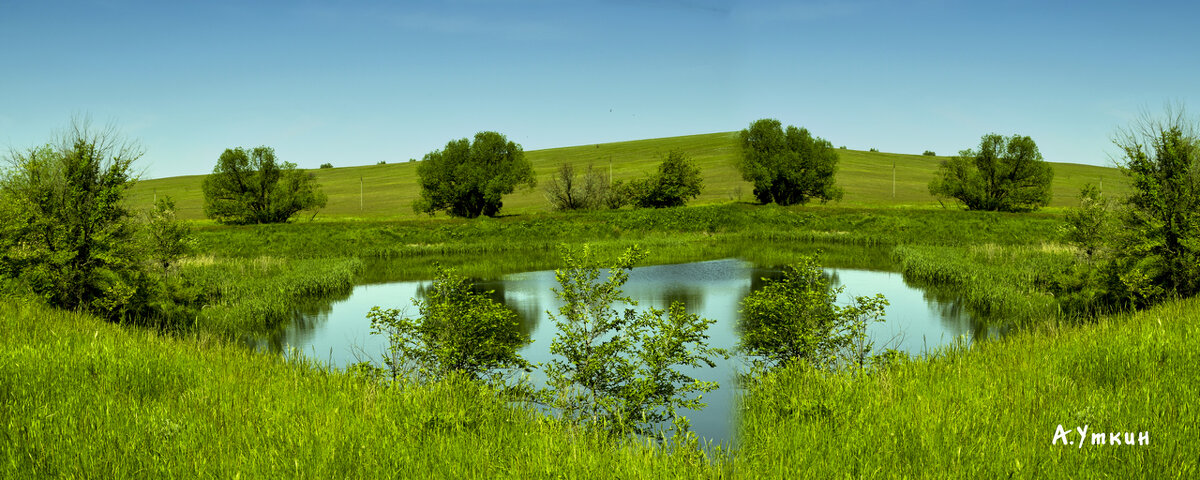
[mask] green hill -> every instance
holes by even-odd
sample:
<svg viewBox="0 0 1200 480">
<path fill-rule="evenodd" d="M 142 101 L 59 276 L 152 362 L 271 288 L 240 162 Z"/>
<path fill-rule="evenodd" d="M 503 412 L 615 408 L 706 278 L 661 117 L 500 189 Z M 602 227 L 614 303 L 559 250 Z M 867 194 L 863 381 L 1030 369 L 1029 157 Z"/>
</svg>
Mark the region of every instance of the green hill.
<svg viewBox="0 0 1200 480">
<path fill-rule="evenodd" d="M 526 151 L 538 175 L 539 187 L 519 190 L 504 198 L 503 215 L 545 211 L 548 207 L 541 187 L 561 163 L 570 162 L 582 168 L 589 164 L 611 170 L 615 179 L 633 179 L 652 171 L 669 150 L 680 149 L 692 156 L 704 173 L 704 192 L 692 204 L 754 201 L 751 184 L 742 180 L 734 165 L 737 154 L 736 132 L 717 133 Z M 943 157 L 844 150 L 840 152 L 838 183 L 846 190 L 841 206 L 938 206 L 938 200 L 928 194 L 927 186 Z M 327 207 L 318 213 L 321 217 L 411 218 L 419 216 L 410 207 L 417 195 L 416 162 L 314 170 L 329 199 Z M 149 208 L 156 195 L 170 195 L 176 202 L 182 218 L 202 219 L 202 174 L 141 181 L 128 194 L 134 208 Z M 1081 185 L 1102 182 L 1107 194 L 1118 195 L 1128 191 L 1128 182 L 1117 169 L 1087 165 L 1055 163 L 1052 206 L 1074 206 Z M 895 169 L 895 183 L 893 196 L 893 164 Z"/>
</svg>

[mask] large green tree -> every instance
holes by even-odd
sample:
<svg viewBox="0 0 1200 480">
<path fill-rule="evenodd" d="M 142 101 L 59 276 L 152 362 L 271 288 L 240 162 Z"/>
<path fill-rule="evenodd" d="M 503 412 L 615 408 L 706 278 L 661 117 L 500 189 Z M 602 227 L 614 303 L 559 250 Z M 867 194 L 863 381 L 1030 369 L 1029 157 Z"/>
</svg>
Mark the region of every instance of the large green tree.
<svg viewBox="0 0 1200 480">
<path fill-rule="evenodd" d="M 205 196 L 204 211 L 208 217 L 227 224 L 252 224 L 285 222 L 299 211 L 324 207 L 327 200 L 313 174 L 297 169 L 295 164 L 290 162 L 278 163 L 273 148 L 261 146 L 249 150 L 241 148 L 227 149 L 220 156 L 212 174 L 205 178 L 202 188 Z"/>
<path fill-rule="evenodd" d="M 970 210 L 1001 211 L 1029 211 L 1047 205 L 1051 198 L 1051 184 L 1053 172 L 1049 164 L 1044 160 L 1035 143 L 1030 137 L 1017 135 L 1006 137 L 996 134 L 983 135 L 978 150 L 964 150 L 957 156 L 942 162 L 935 178 L 929 185 L 929 190 L 932 195 L 957 199 Z"/>
<path fill-rule="evenodd" d="M 1121 213 L 1122 233 L 1114 250 L 1116 257 L 1110 268 L 1110 291 L 1116 296 L 1111 301 L 1127 304 L 1142 305 L 1153 302 L 1165 296 L 1190 296 L 1200 293 L 1200 135 L 1194 125 L 1187 123 L 1181 109 L 1168 113 L 1165 120 L 1157 120 L 1147 117 L 1119 135 L 1115 142 L 1123 154 L 1122 171 L 1132 180 L 1133 192 L 1126 200 L 1126 207 Z"/>
<path fill-rule="evenodd" d="M 139 146 L 122 141 L 112 128 L 92 130 L 86 122 L 76 120 L 57 143 L 9 155 L 9 167 L 0 174 L 0 277 L 12 278 L 53 306 L 69 309 L 84 309 L 111 318 L 121 318 L 139 311 L 148 301 L 150 283 L 136 236 L 137 227 L 123 200 L 125 192 L 134 182 L 131 164 L 143 155 Z"/>
<path fill-rule="evenodd" d="M 837 170 L 838 153 L 828 141 L 811 135 L 807 129 L 788 126 L 786 132 L 779 121 L 774 119 L 759 119 L 740 132 L 741 159 L 738 166 L 744 179 L 754 184 L 754 194 L 757 200 L 764 204 L 774 202 L 782 205 L 803 204 L 814 198 L 824 201 L 841 199 L 843 191 L 836 186 L 834 177 Z"/>
<path fill-rule="evenodd" d="M 449 141 L 443 149 L 426 154 L 417 169 L 421 189 L 420 196 L 413 204 L 415 211 L 432 214 L 437 211 L 444 211 L 453 216 L 472 218 L 482 215 L 496 216 L 502 206 L 501 196 L 512 193 L 517 185 L 536 186 L 536 180 L 532 166 L 525 156 L 521 146 L 508 140 L 504 135 L 491 131 L 477 133 L 472 141 L 466 138 Z"/>
</svg>

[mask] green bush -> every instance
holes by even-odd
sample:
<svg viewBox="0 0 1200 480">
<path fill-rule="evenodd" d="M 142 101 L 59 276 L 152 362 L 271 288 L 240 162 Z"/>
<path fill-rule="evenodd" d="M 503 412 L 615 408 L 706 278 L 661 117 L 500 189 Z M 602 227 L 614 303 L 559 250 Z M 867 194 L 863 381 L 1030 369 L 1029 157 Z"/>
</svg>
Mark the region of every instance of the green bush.
<svg viewBox="0 0 1200 480">
<path fill-rule="evenodd" d="M 521 333 L 516 313 L 506 306 L 489 298 L 487 293 L 474 291 L 468 279 L 450 270 L 439 268 L 432 287 L 423 300 L 412 299 L 419 312 L 419 318 L 408 318 L 398 309 L 383 309 L 377 306 L 368 313 L 373 333 L 388 335 L 390 345 L 385 365 L 393 378 L 406 378 L 426 382 L 447 378 L 453 373 L 476 379 L 499 380 L 506 371 L 529 368 L 529 364 L 518 354 L 518 350 L 530 342 Z"/>
<path fill-rule="evenodd" d="M 332 164 L 330 163 L 324 163 L 319 166 L 320 169 L 329 169 L 334 168 Z"/>
<path fill-rule="evenodd" d="M 0 275 L 14 278 L 51 305 L 59 308 L 89 310 L 110 319 L 127 318 L 145 313 L 153 287 L 153 279 L 146 270 L 134 219 L 124 202 L 125 191 L 134 183 L 132 165 L 142 154 L 138 147 L 120 141 L 113 130 L 91 131 L 86 124 L 76 122 L 56 147 L 48 145 L 12 154 L 11 167 L 0 174 Z"/>
<path fill-rule="evenodd" d="M 682 206 L 699 195 L 703 187 L 703 182 L 700 170 L 692 159 L 679 150 L 672 150 L 659 166 L 656 173 L 644 179 L 635 181 L 630 185 L 629 196 L 632 202 L 642 208 L 658 208 Z"/>
<path fill-rule="evenodd" d="M 681 303 L 673 302 L 666 311 L 652 307 L 639 313 L 632 308 L 616 309 L 614 304 L 638 305 L 620 291 L 632 267 L 645 254 L 634 246 L 617 259 L 604 281 L 586 245 L 581 251 L 563 250 L 564 267 L 555 272 L 560 288 L 555 291 L 563 303 L 556 315 L 551 315 L 558 331 L 550 347 L 551 354 L 557 356 L 545 365 L 549 388 L 541 392 L 541 397 L 570 421 L 595 425 L 616 433 L 652 433 L 660 422 L 671 421 L 679 435 L 688 428 L 687 419 L 676 414 L 679 408 L 697 409 L 703 406 L 700 395 L 717 387 L 716 382 L 698 381 L 683 371 L 680 367 L 714 366 L 713 357 L 727 355 L 724 350 L 708 347 L 706 330 L 714 321 L 687 313 Z"/>
<path fill-rule="evenodd" d="M 775 281 L 764 279 L 767 283 L 761 288 L 743 299 L 740 349 L 754 357 L 758 365 L 772 368 L 799 361 L 821 368 L 834 368 L 843 364 L 855 365 L 861 368 L 869 363 L 873 346 L 866 336 L 866 324 L 873 321 L 882 321 L 887 300 L 880 293 L 873 297 L 855 297 L 847 307 L 835 304 L 842 288 L 831 288 L 816 260 L 811 257 L 801 257 L 797 263 L 784 268 L 782 278 Z"/>
</svg>

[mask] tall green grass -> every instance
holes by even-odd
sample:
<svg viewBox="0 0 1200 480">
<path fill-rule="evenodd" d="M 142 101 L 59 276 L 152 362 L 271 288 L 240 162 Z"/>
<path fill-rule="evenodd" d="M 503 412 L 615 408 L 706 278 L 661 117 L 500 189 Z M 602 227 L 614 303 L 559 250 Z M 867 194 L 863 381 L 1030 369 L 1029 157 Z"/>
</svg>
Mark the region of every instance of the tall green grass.
<svg viewBox="0 0 1200 480">
<path fill-rule="evenodd" d="M 849 477 L 896 478 L 1120 477 L 1194 478 L 1198 473 L 1200 414 L 1196 407 L 1200 353 L 1200 299 L 1173 301 L 1142 312 L 1105 318 L 1087 326 L 1048 326 L 995 341 L 943 350 L 921 360 L 901 363 L 868 375 L 832 374 L 796 368 L 775 371 L 746 386 L 738 447 L 721 453 L 656 447 L 643 441 L 612 438 L 565 425 L 534 410 L 505 402 L 484 386 L 454 381 L 427 386 L 387 387 L 301 361 L 257 354 L 207 335 L 174 336 L 111 324 L 87 315 L 53 310 L 30 302 L 0 301 L 0 477 L 242 477 L 341 478 L 390 477 L 768 478 Z M 1150 445 L 1051 445 L 1059 424 L 1070 430 L 1087 425 L 1090 432 L 1149 432 Z"/>
<path fill-rule="evenodd" d="M 672 455 L 642 441 L 613 439 L 572 427 L 503 401 L 483 386 L 459 381 L 405 388 L 390 388 L 316 366 L 262 354 L 202 336 L 173 337 L 110 324 L 86 315 L 57 311 L 35 305 L 0 302 L 0 478 L 57 477 L 122 478 L 140 477 L 235 478 L 540 478 L 548 477 L 697 478 L 720 475 L 729 468 L 712 468 L 691 450 Z"/>
<path fill-rule="evenodd" d="M 1200 375 L 1200 299 L 1169 302 L 1144 312 L 1104 318 L 1096 324 L 1077 327 L 1048 326 L 995 341 L 953 348 L 868 375 L 832 374 L 796 368 L 774 372 L 760 379 L 744 402 L 736 471 L 741 475 L 804 478 L 854 477 L 889 478 L 1196 478 L 1200 466 L 1200 410 L 1196 409 Z M 1091 445 L 1091 433 L 1149 432 L 1149 445 Z M 1058 425 L 1071 430 L 1073 445 L 1052 444 Z M 1088 426 L 1088 443 L 1080 447 L 1075 427 Z"/>
</svg>

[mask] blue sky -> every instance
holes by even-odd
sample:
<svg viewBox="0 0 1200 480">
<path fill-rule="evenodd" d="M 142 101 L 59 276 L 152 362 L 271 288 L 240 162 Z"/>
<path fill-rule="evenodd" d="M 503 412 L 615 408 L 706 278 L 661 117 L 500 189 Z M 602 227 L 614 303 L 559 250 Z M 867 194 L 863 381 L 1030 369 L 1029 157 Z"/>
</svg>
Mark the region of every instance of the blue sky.
<svg viewBox="0 0 1200 480">
<path fill-rule="evenodd" d="M 950 154 L 976 145 L 984 133 L 1031 135 L 1048 161 L 1110 165 L 1112 133 L 1144 111 L 1159 112 L 1167 101 L 1200 107 L 1200 8 L 1190 2 L 902 1 L 799 1 L 795 2 L 460 0 L 433 2 L 324 1 L 274 2 L 0 1 L 0 148 L 24 149 L 45 142 L 74 115 L 89 114 L 95 123 L 111 123 L 146 147 L 141 164 L 145 178 L 208 173 L 225 147 L 269 145 L 281 158 L 311 169 L 326 161 L 341 166 L 406 161 L 483 130 L 496 130 L 529 149 L 736 130 L 764 116 L 806 128 L 837 145 L 894 152 Z"/>
</svg>

